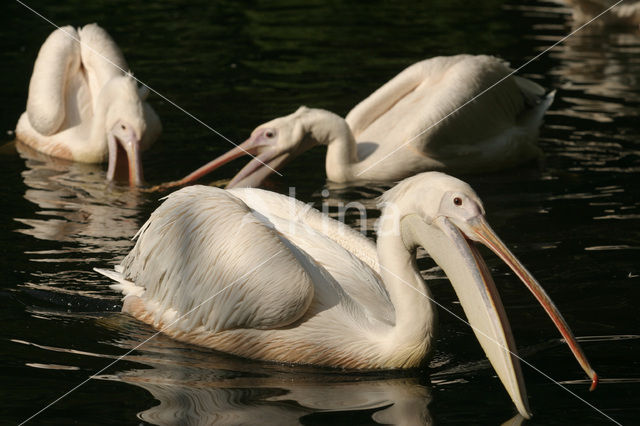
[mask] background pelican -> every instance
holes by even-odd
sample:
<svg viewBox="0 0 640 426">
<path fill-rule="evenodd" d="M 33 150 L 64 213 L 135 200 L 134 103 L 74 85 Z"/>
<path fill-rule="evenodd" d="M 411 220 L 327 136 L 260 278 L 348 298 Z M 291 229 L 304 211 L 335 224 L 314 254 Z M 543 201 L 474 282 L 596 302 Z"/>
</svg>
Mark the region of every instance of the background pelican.
<svg viewBox="0 0 640 426">
<path fill-rule="evenodd" d="M 421 245 L 447 274 L 480 343 L 519 411 L 525 418 L 530 415 L 515 345 L 503 306 L 488 270 L 472 241 L 483 242 L 504 260 L 523 281 L 546 309 L 595 387 L 597 378 L 561 315 L 542 288 L 486 224 L 482 202 L 466 183 L 443 174 L 431 171 L 405 180 L 383 196 L 384 209 L 380 221 L 377 246 L 346 226 L 289 197 L 257 189 L 225 190 L 197 185 L 172 193 L 138 232 L 136 245 L 115 271 L 97 270 L 119 282 L 115 287 L 125 294 L 122 310 L 180 340 L 255 359 L 359 369 L 389 369 L 419 366 L 432 351 L 435 315 L 429 291 L 415 264 L 415 250 Z"/>
<path fill-rule="evenodd" d="M 89 24 L 77 30 L 70 26 L 57 29 L 49 36 L 40 49 L 30 81 L 26 112 L 22 114 L 17 124 L 16 133 L 18 139 L 37 150 L 52 156 L 89 163 L 109 161 L 107 175 L 109 180 L 119 177 L 127 178 L 132 185 L 142 184 L 143 176 L 140 154 L 156 140 L 161 131 L 160 121 L 153 109 L 144 101 L 148 93 L 148 88 L 138 88 L 132 76 L 122 72 L 128 67 L 120 50 L 108 33 L 96 24 Z"/>
<path fill-rule="evenodd" d="M 437 57 L 419 62 L 407 68 L 351 110 L 345 119 L 325 110 L 302 107 L 293 114 L 270 121 L 257 127 L 247 141 L 180 180 L 159 186 L 158 189 L 190 183 L 233 159 L 248 153 L 257 156 L 233 178 L 227 187 L 258 186 L 267 175 L 304 151 L 316 145 L 327 145 L 326 170 L 328 180 L 341 183 L 356 181 L 395 181 L 425 170 L 476 172 L 510 167 L 539 156 L 541 152 L 535 143 L 544 113 L 553 100 L 553 93 L 545 97 L 543 88 L 529 80 L 508 74 L 513 72 L 503 60 L 488 56 L 457 55 L 449 57 Z"/>
</svg>

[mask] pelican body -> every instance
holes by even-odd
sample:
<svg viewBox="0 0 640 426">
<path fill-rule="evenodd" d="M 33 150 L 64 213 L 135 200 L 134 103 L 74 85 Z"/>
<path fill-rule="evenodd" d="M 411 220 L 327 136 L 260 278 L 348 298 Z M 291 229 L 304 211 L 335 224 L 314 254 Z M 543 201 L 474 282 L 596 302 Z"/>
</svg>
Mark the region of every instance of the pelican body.
<svg viewBox="0 0 640 426">
<path fill-rule="evenodd" d="M 107 178 L 111 180 L 122 177 L 128 178 L 131 185 L 139 185 L 144 180 L 140 154 L 156 140 L 162 130 L 158 116 L 145 100 L 148 93 L 148 88 L 138 88 L 131 74 L 123 72 L 128 66 L 119 48 L 107 32 L 96 24 L 90 24 L 76 30 L 70 26 L 62 27 L 54 31 L 43 44 L 36 59 L 30 83 L 26 110 L 19 119 L 16 130 L 18 140 L 36 150 L 55 157 L 86 163 L 99 163 L 108 160 Z"/>
<path fill-rule="evenodd" d="M 512 75 L 513 71 L 503 60 L 489 56 L 458 55 L 449 57 L 436 57 L 413 64 L 377 90 L 349 112 L 345 119 L 329 111 L 302 107 L 290 115 L 278 118 L 257 127 L 247 141 L 180 180 L 161 185 L 158 189 L 190 183 L 237 157 L 248 154 L 255 157 L 230 182 L 226 188 L 260 185 L 264 178 L 304 151 L 318 145 L 327 145 L 325 168 L 328 180 L 339 183 L 362 181 L 396 181 L 423 171 L 431 170 L 453 172 L 481 172 L 511 167 L 540 156 L 541 152 L 536 143 L 542 118 L 553 99 L 553 93 L 546 95 L 543 88 L 530 80 Z"/>
<path fill-rule="evenodd" d="M 136 244 L 115 271 L 96 270 L 119 282 L 112 287 L 124 293 L 123 311 L 177 339 L 248 358 L 270 361 L 358 369 L 404 369 L 422 365 L 433 350 L 436 315 L 430 292 L 416 265 L 416 248 L 421 245 L 442 268 L 450 280 L 479 341 L 522 416 L 529 416 L 525 387 L 507 317 L 489 271 L 473 242 L 485 243 L 508 264 L 536 296 L 555 323 L 582 366 L 595 383 L 597 378 L 564 320 L 542 288 L 499 239 L 485 221 L 481 200 L 465 182 L 434 171 L 408 178 L 383 195 L 377 244 L 341 223 L 290 197 L 258 189 L 240 188 L 229 190 L 200 186 L 187 187 L 169 195 L 138 232 Z"/>
</svg>

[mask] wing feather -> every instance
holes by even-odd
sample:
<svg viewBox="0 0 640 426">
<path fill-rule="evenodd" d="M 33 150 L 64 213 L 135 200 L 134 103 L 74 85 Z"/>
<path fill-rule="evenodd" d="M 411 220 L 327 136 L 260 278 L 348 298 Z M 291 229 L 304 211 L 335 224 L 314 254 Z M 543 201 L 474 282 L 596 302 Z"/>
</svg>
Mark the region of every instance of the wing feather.
<svg viewBox="0 0 640 426">
<path fill-rule="evenodd" d="M 400 144 L 411 141 L 412 152 L 419 152 L 435 162 L 454 169 L 476 162 L 485 167 L 487 161 L 496 161 L 503 158 L 522 161 L 522 157 L 532 157 L 540 152 L 534 146 L 540 121 L 533 126 L 521 124 L 520 120 L 524 112 L 540 103 L 544 90 L 537 84 L 521 77 L 514 78 L 508 64 L 497 58 L 489 56 L 458 55 L 447 57 L 436 57 L 413 64 L 375 92 L 352 110 L 347 117 L 358 117 L 377 103 L 385 106 L 384 111 L 376 111 L 367 127 L 360 130 L 359 142 L 373 141 L 379 142 L 383 150 L 393 150 Z M 396 92 L 390 90 L 397 87 L 412 89 Z M 514 153 L 510 152 L 512 148 L 519 151 Z"/>
<path fill-rule="evenodd" d="M 358 104 L 349 112 L 345 118 L 356 140 L 363 139 L 362 133 L 376 121 L 394 107 L 395 104 L 409 93 L 415 90 L 425 79 L 425 64 L 427 60 L 409 66 Z"/>
<path fill-rule="evenodd" d="M 368 239 L 343 223 L 324 215 L 309 205 L 290 197 L 264 190 L 252 188 L 239 188 L 228 191 L 243 200 L 250 208 L 260 212 L 284 237 L 314 260 L 314 262 L 327 271 L 346 293 L 374 318 L 387 323 L 394 323 L 395 314 L 390 299 L 379 273 L 379 267 L 376 246 Z"/>
<path fill-rule="evenodd" d="M 136 245 L 122 263 L 122 278 L 144 288 L 144 292 L 141 296 L 148 310 L 156 313 L 158 322 L 165 320 L 168 311 L 180 316 L 189 315 L 188 323 L 181 322 L 182 327 L 202 327 L 213 332 L 238 328 L 274 328 L 287 325 L 299 319 L 306 311 L 314 296 L 313 282 L 300 257 L 275 230 L 267 226 L 239 199 L 221 189 L 201 186 L 192 186 L 170 194 L 138 233 Z"/>
<path fill-rule="evenodd" d="M 312 228 L 322 235 L 333 240 L 347 251 L 357 257 L 375 271 L 379 271 L 379 267 L 376 244 L 345 224 L 333 219 L 307 204 L 294 198 L 273 192 L 254 188 L 235 188 L 228 191 L 242 200 L 252 209 L 260 212 L 267 217 L 276 216 L 294 222 L 302 223 Z M 280 231 L 286 232 L 286 229 Z"/>
</svg>

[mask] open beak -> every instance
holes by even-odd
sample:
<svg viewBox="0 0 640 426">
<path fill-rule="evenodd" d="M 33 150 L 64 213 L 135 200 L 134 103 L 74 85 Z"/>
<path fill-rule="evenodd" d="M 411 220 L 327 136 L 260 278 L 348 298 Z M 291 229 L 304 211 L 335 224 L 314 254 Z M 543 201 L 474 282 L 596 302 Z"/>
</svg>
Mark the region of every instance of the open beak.
<svg viewBox="0 0 640 426">
<path fill-rule="evenodd" d="M 246 141 L 201 167 L 180 180 L 164 183 L 147 190 L 151 192 L 189 184 L 194 182 L 225 164 L 244 155 L 249 155 L 253 156 L 252 160 L 241 169 L 226 186 L 227 189 L 238 187 L 258 187 L 268 175 L 280 169 L 293 158 L 312 147 L 314 143 L 308 140 L 304 140 L 290 150 L 284 151 L 276 145 L 275 141 L 266 138 L 264 129 L 259 129 Z"/>
<path fill-rule="evenodd" d="M 117 136 L 112 132 L 108 132 L 108 150 L 109 154 L 107 174 L 108 181 L 128 179 L 130 186 L 139 186 L 143 184 L 143 172 L 140 151 L 140 140 L 131 129 L 125 133 Z"/>
<path fill-rule="evenodd" d="M 247 144 L 249 149 L 254 149 L 259 155 L 251 160 L 241 171 L 236 174 L 226 187 L 228 189 L 236 187 L 258 187 L 266 177 L 271 173 L 279 170 L 291 160 L 314 146 L 316 142 L 309 138 L 305 138 L 286 151 L 278 148 L 271 141 L 264 141 L 262 134 L 265 130 L 261 130 L 240 146 Z M 226 155 L 234 151 L 235 149 L 225 154 Z"/>
<path fill-rule="evenodd" d="M 444 271 L 452 284 L 470 324 L 478 340 L 495 370 L 521 415 L 527 419 L 531 416 L 526 394 L 526 390 L 515 343 L 507 316 L 496 287 L 486 265 L 475 246 L 452 221 L 444 217 L 436 218 L 430 226 L 417 215 L 409 215 L 402 219 L 403 234 L 425 249 L 434 260 Z M 464 232 L 473 232 L 476 237 L 490 248 L 509 265 L 530 290 L 534 293 L 554 322 L 571 348 L 580 364 L 592 380 L 592 389 L 597 382 L 597 376 L 590 366 L 579 346 L 558 310 L 537 282 L 500 240 L 486 223 L 482 216 L 470 220 Z"/>
<path fill-rule="evenodd" d="M 279 152 L 271 141 L 266 141 L 262 131 L 258 131 L 252 135 L 249 139 L 222 155 L 209 162 L 180 180 L 160 185 L 156 188 L 161 189 L 193 183 L 202 177 L 231 161 L 245 155 L 250 155 L 254 157 L 228 184 L 227 188 L 242 186 L 258 186 L 267 176 L 278 168 L 281 167 L 288 161 L 290 154 L 285 152 Z"/>
<path fill-rule="evenodd" d="M 227 189 L 238 187 L 258 187 L 266 177 L 270 174 L 286 164 L 292 156 L 289 152 L 279 153 L 273 148 L 269 148 L 255 157 L 240 170 L 226 186 Z"/>
</svg>

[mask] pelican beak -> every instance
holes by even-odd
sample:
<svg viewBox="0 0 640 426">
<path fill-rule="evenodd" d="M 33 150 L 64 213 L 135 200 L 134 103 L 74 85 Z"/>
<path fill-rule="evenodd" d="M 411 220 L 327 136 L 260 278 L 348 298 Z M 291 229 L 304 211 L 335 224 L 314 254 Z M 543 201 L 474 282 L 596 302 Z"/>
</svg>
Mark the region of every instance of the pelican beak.
<svg viewBox="0 0 640 426">
<path fill-rule="evenodd" d="M 236 187 L 258 187 L 266 177 L 271 173 L 280 169 L 291 160 L 314 146 L 316 142 L 309 138 L 304 138 L 298 143 L 288 148 L 286 151 L 276 146 L 274 142 L 266 141 L 263 135 L 264 130 L 256 132 L 246 143 L 253 144 L 257 147 L 256 152 L 260 152 L 258 156 L 254 158 L 241 169 L 227 185 L 226 188 L 229 189 Z"/>
<path fill-rule="evenodd" d="M 110 181 L 128 179 L 130 186 L 139 186 L 143 184 L 143 172 L 140 151 L 140 140 L 131 127 L 129 127 L 125 130 L 119 129 L 114 129 L 121 124 L 116 124 L 113 129 L 109 132 L 107 137 L 109 158 L 108 159 L 107 179 Z"/>
<path fill-rule="evenodd" d="M 286 164 L 291 159 L 291 154 L 287 152 L 283 152 L 279 153 L 275 148 L 270 148 L 265 150 L 255 157 L 240 170 L 227 185 L 226 188 L 229 189 L 236 187 L 258 187 L 266 177 L 270 174 Z"/>
<path fill-rule="evenodd" d="M 253 156 L 252 160 L 241 169 L 226 186 L 227 189 L 238 187 L 258 187 L 268 175 L 284 166 L 293 158 L 310 148 L 314 145 L 313 141 L 305 140 L 298 144 L 285 150 L 278 146 L 275 140 L 270 139 L 265 135 L 266 129 L 257 129 L 246 141 L 179 180 L 159 185 L 150 190 L 155 190 L 190 184 L 227 163 L 244 155 L 249 155 Z"/>
<path fill-rule="evenodd" d="M 185 185 L 193 182 L 197 180 L 227 163 L 244 155 L 250 155 L 254 157 L 230 182 L 226 187 L 229 188 L 240 186 L 257 186 L 272 172 L 286 163 L 290 155 L 285 152 L 279 152 L 274 142 L 265 138 L 263 130 L 257 130 L 249 139 L 222 155 L 204 165 L 180 180 L 171 182 L 166 187 Z"/>
<path fill-rule="evenodd" d="M 561 314 L 553 302 L 542 287 L 514 255 L 510 251 L 490 227 L 482 215 L 468 220 L 469 229 L 472 234 L 470 237 L 478 240 L 488 247 L 508 265 L 533 294 L 545 310 L 558 329 L 574 355 L 579 364 L 591 380 L 590 390 L 594 390 L 598 383 L 598 376 L 591 367 L 584 353 L 575 338 L 571 330 Z"/>
<path fill-rule="evenodd" d="M 470 238 L 476 239 L 486 244 L 513 269 L 535 295 L 542 294 L 547 298 L 541 302 L 571 347 L 578 360 L 595 384 L 598 378 L 591 368 L 561 315 L 539 285 L 492 231 L 481 216 L 472 219 L 461 229 L 446 217 L 440 216 L 430 224 L 426 223 L 416 214 L 404 217 L 401 222 L 403 237 L 406 245 L 421 245 L 444 271 L 452 284 L 471 327 L 488 358 L 519 412 L 524 418 L 530 418 L 531 414 L 527 400 L 526 390 L 515 343 L 507 316 L 498 292 L 488 268 Z"/>
</svg>

